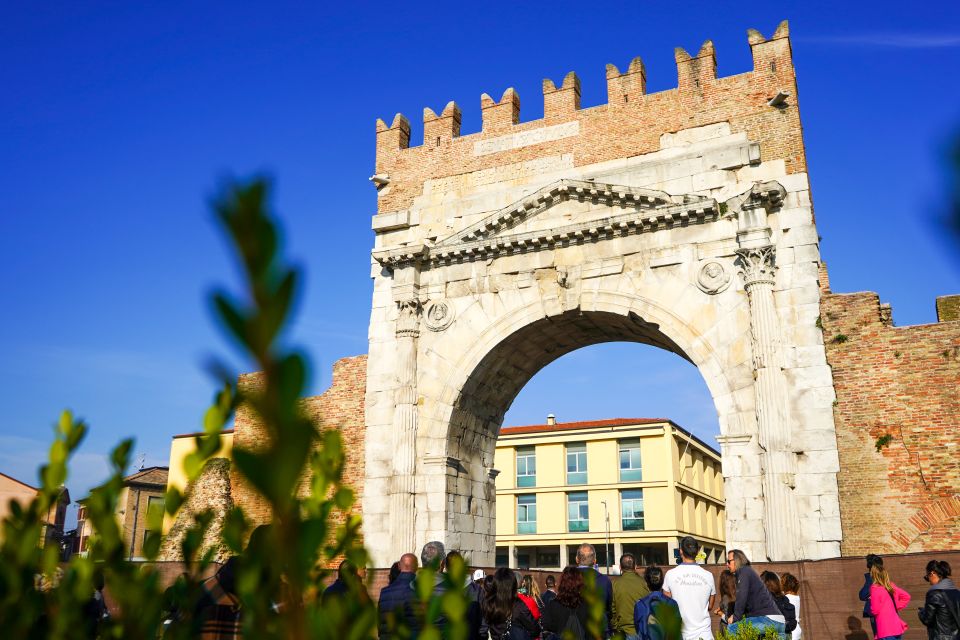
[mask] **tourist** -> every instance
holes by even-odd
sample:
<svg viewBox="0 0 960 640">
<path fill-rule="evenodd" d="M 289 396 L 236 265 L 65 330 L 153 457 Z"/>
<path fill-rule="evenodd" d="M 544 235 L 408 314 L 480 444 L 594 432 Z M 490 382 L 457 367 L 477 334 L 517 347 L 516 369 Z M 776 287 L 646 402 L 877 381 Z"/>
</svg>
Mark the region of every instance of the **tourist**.
<svg viewBox="0 0 960 640">
<path fill-rule="evenodd" d="M 783 592 L 782 583 L 780 577 L 775 573 L 771 571 L 763 571 L 760 575 L 761 579 L 773 598 L 776 605 L 781 614 L 784 618 L 784 635 L 780 634 L 782 638 L 786 638 L 791 635 L 798 625 L 797 620 L 796 611 L 793 605 Z"/>
<path fill-rule="evenodd" d="M 418 574 L 424 578 L 428 572 L 433 572 L 433 585 L 430 598 L 439 598 L 448 590 L 444 574 L 447 556 L 443 542 L 437 541 L 430 541 L 423 545 L 420 556 L 421 566 Z M 443 633 L 447 625 L 447 619 L 442 609 L 431 623 Z M 428 603 L 420 601 L 419 606 L 425 609 Z M 410 589 L 418 591 L 415 583 Z M 455 553 L 458 558 L 459 553 Z"/>
<path fill-rule="evenodd" d="M 364 603 L 369 601 L 369 597 L 362 583 L 362 578 L 358 570 L 354 564 L 348 560 L 343 560 L 338 567 L 338 578 L 324 590 L 321 598 L 321 602 L 342 597 L 349 592 L 351 583 L 357 584 L 357 595 L 360 601 Z"/>
<path fill-rule="evenodd" d="M 695 561 L 701 546 L 692 536 L 686 536 L 680 542 L 681 564 L 666 572 L 663 587 L 663 594 L 677 602 L 681 615 L 683 640 L 713 640 L 710 612 L 714 607 L 716 592 L 713 576 Z"/>
<path fill-rule="evenodd" d="M 785 632 L 785 618 L 777 606 L 770 592 L 750 565 L 749 561 L 741 550 L 727 551 L 727 560 L 728 568 L 733 571 L 737 581 L 737 587 L 733 614 L 728 619 L 728 633 L 735 634 L 738 627 L 742 624 L 750 624 L 762 635 L 767 628 L 772 628 L 782 636 Z"/>
<path fill-rule="evenodd" d="M 578 567 L 568 566 L 562 572 L 556 596 L 546 603 L 542 619 L 545 640 L 568 638 L 572 640 L 585 640 L 587 636 L 589 610 L 582 593 L 584 586 L 583 574 Z"/>
<path fill-rule="evenodd" d="M 236 570 L 239 559 L 234 555 L 224 563 L 215 574 L 201 583 L 202 594 L 194 610 L 194 620 L 199 626 L 199 638 L 227 638 L 240 637 L 241 629 L 241 606 L 236 590 Z"/>
<path fill-rule="evenodd" d="M 929 640 L 958 640 L 960 636 L 960 592 L 950 578 L 951 572 L 951 566 L 945 561 L 931 560 L 926 566 L 926 573 L 923 579 L 931 585 L 926 595 L 924 605 L 918 612 L 920 620 L 927 628 Z"/>
<path fill-rule="evenodd" d="M 83 621 L 86 628 L 86 636 L 90 638 L 96 638 L 100 637 L 100 631 L 105 622 L 110 619 L 109 612 L 103 592 L 105 588 L 105 579 L 104 572 L 100 569 L 95 569 L 92 577 L 94 592 L 90 599 L 84 603 L 82 607 Z"/>
<path fill-rule="evenodd" d="M 608 636 L 612 634 L 611 622 L 612 618 L 612 584 L 609 578 L 601 573 L 595 568 L 596 562 L 596 552 L 594 546 L 588 543 L 584 543 L 579 546 L 576 556 L 578 568 L 584 575 L 584 583 L 589 585 L 592 578 L 595 585 L 595 592 L 604 604 L 604 615 L 603 628 Z"/>
<path fill-rule="evenodd" d="M 648 566 L 643 574 L 650 593 L 636 602 L 633 614 L 637 637 L 641 640 L 681 640 L 682 621 L 678 603 L 663 593 L 664 579 L 664 574 L 661 568 L 657 566 Z"/>
<path fill-rule="evenodd" d="M 557 596 L 556 588 L 556 578 L 552 575 L 548 575 L 545 580 L 546 589 L 542 595 L 542 600 L 545 606 Z"/>
<path fill-rule="evenodd" d="M 544 605 L 538 584 L 531 574 L 523 576 L 520 591 L 520 593 L 525 595 L 534 601 L 537 608 L 537 612 L 534 616 L 538 618 L 543 609 Z"/>
<path fill-rule="evenodd" d="M 802 636 L 800 621 L 801 614 L 800 611 L 799 582 L 797 578 L 789 573 L 784 573 L 781 577 L 781 583 L 784 594 L 794 608 L 797 625 L 792 631 L 792 640 L 800 640 Z"/>
<path fill-rule="evenodd" d="M 492 640 L 530 640 L 540 635 L 540 628 L 527 605 L 517 595 L 517 581 L 511 569 L 502 567 L 497 569 L 493 576 L 488 576 L 484 582 L 484 591 L 481 603 L 482 614 Z"/>
<path fill-rule="evenodd" d="M 541 612 L 538 604 L 529 594 L 524 585 L 524 576 L 518 571 L 514 571 L 515 580 L 517 584 L 517 597 L 527 606 L 535 620 L 539 620 L 541 616 Z"/>
<path fill-rule="evenodd" d="M 378 603 L 379 619 L 379 638 L 384 639 L 399 637 L 396 633 L 398 625 L 405 625 L 413 636 L 419 631 L 419 627 L 414 610 L 414 583 L 418 566 L 417 558 L 414 554 L 408 553 L 401 556 L 398 565 L 400 572 L 396 580 L 381 590 Z"/>
<path fill-rule="evenodd" d="M 400 568 L 398 560 L 392 564 L 389 571 L 388 578 L 388 584 L 392 584 L 400 574 Z"/>
<path fill-rule="evenodd" d="M 863 617 L 869 619 L 874 635 L 876 635 L 876 622 L 870 611 L 870 590 L 872 583 L 871 570 L 874 565 L 879 565 L 882 569 L 883 565 L 883 559 L 879 556 L 875 554 L 867 554 L 866 559 L 867 572 L 864 575 L 864 583 L 860 590 L 858 595 L 860 600 L 864 602 Z"/>
<path fill-rule="evenodd" d="M 872 615 L 876 622 L 875 638 L 879 640 L 886 639 L 899 639 L 907 628 L 907 624 L 900 618 L 898 612 L 908 605 L 910 598 L 909 594 L 898 587 L 891 581 L 888 573 L 882 565 L 874 564 L 871 570 L 870 605 Z"/>
<path fill-rule="evenodd" d="M 479 602 L 483 589 L 482 585 L 486 575 L 483 569 L 476 569 L 472 575 L 472 580 L 467 584 L 466 591 L 468 595 L 471 599 Z"/>
<path fill-rule="evenodd" d="M 719 587 L 720 603 L 714 611 L 715 614 L 719 616 L 719 625 L 721 632 L 726 632 L 728 623 L 727 620 L 733 615 L 736 596 L 737 582 L 734 573 L 728 569 L 724 569 L 721 573 L 718 580 Z"/>
<path fill-rule="evenodd" d="M 628 640 L 636 640 L 637 636 L 633 618 L 633 612 L 636 602 L 650 592 L 644 580 L 636 571 L 636 561 L 634 555 L 630 553 L 624 553 L 620 558 L 619 564 L 621 576 L 613 584 L 613 617 L 612 624 L 614 631 L 621 634 Z"/>
</svg>

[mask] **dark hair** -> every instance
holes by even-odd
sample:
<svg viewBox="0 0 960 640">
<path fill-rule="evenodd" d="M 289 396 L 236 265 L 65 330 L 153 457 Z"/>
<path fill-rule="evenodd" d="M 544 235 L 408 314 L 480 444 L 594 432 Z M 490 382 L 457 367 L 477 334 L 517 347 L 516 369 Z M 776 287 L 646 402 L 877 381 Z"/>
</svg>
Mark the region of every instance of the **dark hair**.
<svg viewBox="0 0 960 640">
<path fill-rule="evenodd" d="M 340 564 L 338 568 L 338 578 L 344 579 L 349 575 L 358 575 L 359 573 L 355 565 L 349 560 L 345 559 Z"/>
<path fill-rule="evenodd" d="M 789 573 L 784 573 L 781 577 L 781 582 L 783 590 L 790 593 L 797 594 L 799 593 L 800 583 L 796 577 Z"/>
<path fill-rule="evenodd" d="M 941 579 L 948 578 L 951 574 L 951 568 L 948 562 L 939 560 L 932 560 L 927 563 L 926 572 L 928 574 L 932 572 L 936 574 Z"/>
<path fill-rule="evenodd" d="M 783 592 L 781 582 L 779 577 L 776 573 L 769 571 L 763 571 L 760 575 L 761 580 L 763 581 L 767 589 L 775 598 L 778 597 L 783 596 Z"/>
<path fill-rule="evenodd" d="M 497 625 L 503 623 L 511 617 L 515 601 L 517 597 L 517 584 L 513 573 L 509 568 L 499 567 L 492 576 L 487 576 L 483 583 L 483 592 L 481 606 L 484 618 L 492 625 Z"/>
<path fill-rule="evenodd" d="M 553 588 L 556 584 L 556 580 L 554 576 L 552 575 L 548 575 L 545 579 L 545 583 L 548 588 Z"/>
<path fill-rule="evenodd" d="M 445 549 L 443 543 L 439 541 L 430 541 L 423 546 L 420 557 L 421 565 L 425 568 L 432 567 L 439 570 L 445 558 Z"/>
<path fill-rule="evenodd" d="M 682 554 L 688 558 L 695 560 L 700 550 L 700 545 L 696 539 L 690 536 L 686 536 L 680 540 L 680 547 Z"/>
<path fill-rule="evenodd" d="M 391 565 L 388 576 L 388 583 L 391 584 L 398 578 L 401 572 L 399 560 Z"/>
<path fill-rule="evenodd" d="M 445 559 L 444 566 L 446 571 L 451 571 L 451 565 L 457 562 L 459 567 L 465 570 L 465 562 L 460 552 L 456 550 L 448 552 Z"/>
<path fill-rule="evenodd" d="M 568 566 L 562 571 L 556 599 L 562 605 L 571 609 L 575 609 L 580 606 L 582 599 L 582 591 L 584 584 L 583 576 L 579 569 L 573 566 Z"/>
<path fill-rule="evenodd" d="M 631 553 L 624 553 L 620 559 L 620 565 L 623 570 L 634 570 L 636 566 L 635 556 Z"/>
<path fill-rule="evenodd" d="M 871 569 L 875 566 L 883 567 L 883 559 L 878 555 L 870 553 L 866 556 L 867 570 Z"/>
<path fill-rule="evenodd" d="M 661 568 L 655 565 L 651 565 L 646 568 L 644 575 L 645 581 L 650 591 L 658 591 L 662 590 L 663 582 L 663 572 Z"/>
<path fill-rule="evenodd" d="M 724 569 L 720 574 L 718 578 L 720 595 L 726 597 L 731 601 L 735 600 L 737 584 L 736 577 L 733 572 L 728 569 Z"/>
</svg>

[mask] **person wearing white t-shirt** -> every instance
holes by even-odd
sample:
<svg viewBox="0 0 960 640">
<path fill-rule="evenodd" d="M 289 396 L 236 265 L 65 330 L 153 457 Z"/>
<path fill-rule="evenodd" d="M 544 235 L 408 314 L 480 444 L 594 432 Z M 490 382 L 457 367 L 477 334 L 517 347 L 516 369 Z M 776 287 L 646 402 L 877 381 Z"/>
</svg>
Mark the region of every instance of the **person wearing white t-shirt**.
<svg viewBox="0 0 960 640">
<path fill-rule="evenodd" d="M 713 640 L 710 612 L 713 608 L 716 595 L 715 583 L 712 575 L 695 562 L 701 546 L 694 538 L 687 536 L 680 541 L 681 564 L 668 571 L 664 577 L 663 594 L 672 598 L 678 603 L 682 624 L 682 640 Z"/>
</svg>

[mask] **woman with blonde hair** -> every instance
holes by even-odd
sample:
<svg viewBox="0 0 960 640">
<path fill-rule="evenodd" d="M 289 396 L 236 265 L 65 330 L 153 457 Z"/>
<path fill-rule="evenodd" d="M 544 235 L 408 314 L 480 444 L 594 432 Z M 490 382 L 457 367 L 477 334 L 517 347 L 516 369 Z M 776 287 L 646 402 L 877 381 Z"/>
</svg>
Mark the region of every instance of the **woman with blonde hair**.
<svg viewBox="0 0 960 640">
<path fill-rule="evenodd" d="M 886 570 L 881 565 L 874 565 L 871 569 L 872 584 L 870 588 L 870 601 L 871 613 L 876 619 L 876 629 L 875 636 L 876 640 L 899 640 L 908 625 L 899 617 L 898 612 L 906 607 L 910 600 L 910 595 L 892 582 Z"/>
</svg>

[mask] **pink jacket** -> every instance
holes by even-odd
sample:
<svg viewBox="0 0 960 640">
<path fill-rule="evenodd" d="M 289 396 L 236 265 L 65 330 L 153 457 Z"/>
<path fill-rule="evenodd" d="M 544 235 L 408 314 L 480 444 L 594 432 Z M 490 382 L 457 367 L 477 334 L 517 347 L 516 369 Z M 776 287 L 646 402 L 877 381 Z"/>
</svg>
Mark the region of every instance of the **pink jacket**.
<svg viewBox="0 0 960 640">
<path fill-rule="evenodd" d="M 870 587 L 870 603 L 871 613 L 875 617 L 877 630 L 875 638 L 884 638 L 902 635 L 907 628 L 907 624 L 900 618 L 897 612 L 905 608 L 910 600 L 910 595 L 891 582 L 893 598 L 885 588 L 875 583 Z"/>
</svg>

